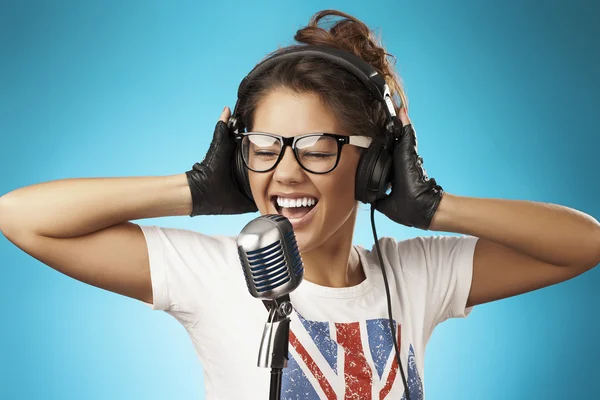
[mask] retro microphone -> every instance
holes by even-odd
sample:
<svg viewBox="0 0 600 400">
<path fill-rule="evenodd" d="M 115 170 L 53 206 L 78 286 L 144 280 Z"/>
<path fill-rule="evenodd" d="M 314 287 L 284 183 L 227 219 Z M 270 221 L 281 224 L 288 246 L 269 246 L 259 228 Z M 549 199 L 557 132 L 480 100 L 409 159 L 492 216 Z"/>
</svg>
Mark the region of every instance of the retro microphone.
<svg viewBox="0 0 600 400">
<path fill-rule="evenodd" d="M 290 222 L 286 217 L 276 214 L 262 215 L 248 223 L 237 237 L 238 252 L 249 291 L 252 296 L 262 300 L 269 312 L 268 318 L 264 328 L 258 355 L 258 367 L 271 368 L 270 400 L 280 400 L 282 368 L 287 367 L 290 314 L 292 310 L 289 294 L 299 286 L 304 276 L 304 269 L 294 233 Z"/>
</svg>

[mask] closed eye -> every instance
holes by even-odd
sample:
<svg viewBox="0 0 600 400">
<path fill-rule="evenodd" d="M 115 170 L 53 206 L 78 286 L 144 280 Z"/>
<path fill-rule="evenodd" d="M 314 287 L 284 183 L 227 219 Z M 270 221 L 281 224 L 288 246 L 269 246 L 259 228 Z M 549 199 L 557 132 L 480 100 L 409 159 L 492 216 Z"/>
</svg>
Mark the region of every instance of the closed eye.
<svg viewBox="0 0 600 400">
<path fill-rule="evenodd" d="M 277 153 L 270 151 L 254 151 L 253 154 L 254 156 L 261 157 L 272 157 L 277 156 Z"/>
<path fill-rule="evenodd" d="M 316 153 L 312 152 L 310 153 L 306 153 L 302 154 L 302 157 L 305 158 L 324 158 L 335 157 L 335 154 L 327 153 Z"/>
</svg>

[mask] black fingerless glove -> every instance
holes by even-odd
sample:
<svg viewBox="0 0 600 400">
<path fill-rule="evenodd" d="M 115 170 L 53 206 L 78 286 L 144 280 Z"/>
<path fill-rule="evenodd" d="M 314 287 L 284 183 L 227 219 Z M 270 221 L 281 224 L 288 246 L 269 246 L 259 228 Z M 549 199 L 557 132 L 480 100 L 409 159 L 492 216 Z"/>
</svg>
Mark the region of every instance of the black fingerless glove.
<svg viewBox="0 0 600 400">
<path fill-rule="evenodd" d="M 411 123 L 403 127 L 401 138 L 395 142 L 393 152 L 393 173 L 392 188 L 390 194 L 375 203 L 376 209 L 395 222 L 411 227 L 428 230 L 431 222 L 444 194 L 443 188 L 438 184 L 434 178 L 429 178 L 422 166 L 423 160 L 418 154 L 416 133 Z"/>
<path fill-rule="evenodd" d="M 195 163 L 191 170 L 186 172 L 188 182 L 191 191 L 193 206 L 191 217 L 198 215 L 213 215 L 238 214 L 256 212 L 257 208 L 253 200 L 249 199 L 239 188 L 232 172 L 236 145 L 234 140 L 226 124 L 218 120 L 209 149 L 202 163 Z"/>
</svg>

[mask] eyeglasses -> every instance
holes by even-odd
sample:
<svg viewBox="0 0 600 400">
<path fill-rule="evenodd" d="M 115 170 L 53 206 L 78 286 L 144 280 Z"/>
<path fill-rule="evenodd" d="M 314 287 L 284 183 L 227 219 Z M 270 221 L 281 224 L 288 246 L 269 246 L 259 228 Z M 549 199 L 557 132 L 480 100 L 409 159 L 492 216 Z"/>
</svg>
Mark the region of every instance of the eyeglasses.
<svg viewBox="0 0 600 400">
<path fill-rule="evenodd" d="M 267 172 L 275 168 L 283 157 L 286 146 L 290 146 L 293 150 L 296 159 L 301 167 L 306 171 L 317 174 L 323 174 L 332 171 L 338 164 L 343 144 L 348 144 L 363 148 L 368 148 L 373 138 L 358 135 L 350 136 L 328 133 L 313 133 L 290 137 L 284 137 L 274 134 L 258 132 L 235 133 L 235 140 L 240 146 L 244 163 L 247 168 L 255 172 Z"/>
</svg>

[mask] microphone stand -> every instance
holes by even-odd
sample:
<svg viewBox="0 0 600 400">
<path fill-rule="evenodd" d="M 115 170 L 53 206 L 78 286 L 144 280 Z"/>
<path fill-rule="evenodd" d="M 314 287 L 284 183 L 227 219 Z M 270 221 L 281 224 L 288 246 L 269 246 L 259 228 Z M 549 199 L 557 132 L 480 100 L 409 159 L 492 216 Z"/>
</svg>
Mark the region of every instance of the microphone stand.
<svg viewBox="0 0 600 400">
<path fill-rule="evenodd" d="M 290 315 L 293 309 L 288 295 L 285 295 L 275 300 L 263 301 L 269 312 L 269 316 L 264 328 L 259 351 L 258 360 L 258 366 L 264 368 L 271 368 L 270 396 L 270 400 L 280 400 L 281 392 L 282 369 L 287 367 L 288 355 L 289 331 Z"/>
</svg>

